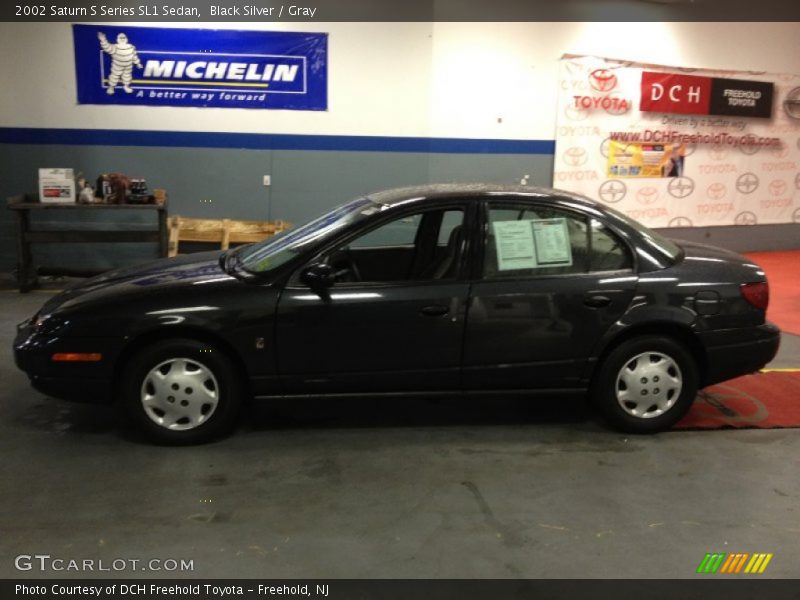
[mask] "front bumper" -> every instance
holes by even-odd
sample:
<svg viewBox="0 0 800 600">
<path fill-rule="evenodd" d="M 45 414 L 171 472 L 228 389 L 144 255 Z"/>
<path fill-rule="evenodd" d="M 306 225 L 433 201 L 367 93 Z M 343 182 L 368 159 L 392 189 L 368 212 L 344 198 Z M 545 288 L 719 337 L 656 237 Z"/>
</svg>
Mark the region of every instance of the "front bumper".
<svg viewBox="0 0 800 600">
<path fill-rule="evenodd" d="M 776 356 L 780 343 L 780 329 L 773 324 L 768 322 L 757 327 L 709 332 L 701 337 L 706 347 L 706 375 L 702 385 L 706 386 L 760 370 Z"/>
<path fill-rule="evenodd" d="M 111 396 L 114 363 L 120 346 L 119 341 L 113 338 L 71 338 L 39 333 L 27 320 L 19 325 L 17 335 L 14 341 L 14 357 L 16 366 L 27 374 L 34 388 L 47 395 L 57 398 L 82 402 L 107 402 Z M 58 352 L 84 352 L 101 353 L 103 357 L 100 362 L 52 362 L 52 355 Z"/>
</svg>

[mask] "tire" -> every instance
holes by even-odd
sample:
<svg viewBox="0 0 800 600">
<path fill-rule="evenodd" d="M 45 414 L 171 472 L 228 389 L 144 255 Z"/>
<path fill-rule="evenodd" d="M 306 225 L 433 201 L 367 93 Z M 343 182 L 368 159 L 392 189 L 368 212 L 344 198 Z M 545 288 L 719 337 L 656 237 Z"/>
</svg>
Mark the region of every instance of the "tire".
<svg viewBox="0 0 800 600">
<path fill-rule="evenodd" d="M 626 340 L 611 351 L 601 365 L 592 390 L 592 398 L 610 424 L 621 431 L 632 433 L 652 433 L 669 429 L 687 413 L 696 396 L 698 380 L 697 368 L 694 358 L 684 345 L 668 336 L 646 335 Z"/>
<path fill-rule="evenodd" d="M 137 352 L 125 366 L 121 383 L 120 396 L 123 409 L 129 419 L 153 441 L 171 445 L 184 445 L 205 443 L 229 433 L 235 424 L 241 404 L 243 392 L 239 374 L 229 358 L 210 345 L 192 339 L 172 339 L 157 342 Z"/>
</svg>

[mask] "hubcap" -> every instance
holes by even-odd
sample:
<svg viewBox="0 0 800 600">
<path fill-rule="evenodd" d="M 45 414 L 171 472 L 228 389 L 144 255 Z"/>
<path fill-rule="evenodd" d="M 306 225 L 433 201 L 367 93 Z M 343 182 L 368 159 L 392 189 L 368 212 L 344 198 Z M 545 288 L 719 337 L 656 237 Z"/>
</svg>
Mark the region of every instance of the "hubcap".
<svg viewBox="0 0 800 600">
<path fill-rule="evenodd" d="M 173 358 L 164 361 L 149 371 L 144 379 L 141 389 L 141 401 L 146 414 L 153 422 L 167 429 L 179 431 L 194 429 L 208 420 L 216 410 L 219 400 L 219 387 L 216 379 L 210 369 L 198 361 L 184 358 Z"/>
<path fill-rule="evenodd" d="M 627 414 L 639 418 L 651 418 L 659 416 L 671 409 L 678 400 L 682 387 L 682 374 L 675 360 L 669 356 L 659 352 L 646 352 L 633 357 L 621 368 L 617 377 L 615 390 L 618 403 Z"/>
</svg>

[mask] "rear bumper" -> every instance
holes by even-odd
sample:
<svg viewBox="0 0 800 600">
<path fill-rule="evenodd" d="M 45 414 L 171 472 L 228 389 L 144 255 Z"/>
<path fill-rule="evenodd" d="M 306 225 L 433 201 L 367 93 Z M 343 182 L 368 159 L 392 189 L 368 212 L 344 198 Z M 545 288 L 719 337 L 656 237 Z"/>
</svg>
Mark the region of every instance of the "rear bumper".
<svg viewBox="0 0 800 600">
<path fill-rule="evenodd" d="M 771 322 L 751 328 L 712 332 L 700 336 L 706 346 L 706 375 L 702 385 L 706 386 L 739 376 L 757 371 L 762 368 L 774 358 L 780 346 L 780 330 Z"/>
</svg>

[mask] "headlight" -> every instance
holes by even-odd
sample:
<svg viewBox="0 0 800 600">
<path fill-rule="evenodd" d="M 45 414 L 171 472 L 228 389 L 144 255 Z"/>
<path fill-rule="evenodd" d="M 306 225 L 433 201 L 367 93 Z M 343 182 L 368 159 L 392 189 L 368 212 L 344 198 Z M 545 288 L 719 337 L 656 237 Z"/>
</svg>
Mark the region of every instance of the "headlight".
<svg viewBox="0 0 800 600">
<path fill-rule="evenodd" d="M 50 314 L 36 314 L 31 320 L 31 325 L 35 332 L 39 334 L 51 335 L 59 332 L 69 321 L 60 317 L 55 317 Z"/>
<path fill-rule="evenodd" d="M 43 326 L 46 321 L 50 318 L 50 314 L 42 314 L 38 313 L 31 319 L 31 323 L 34 328 L 38 329 Z"/>
</svg>

